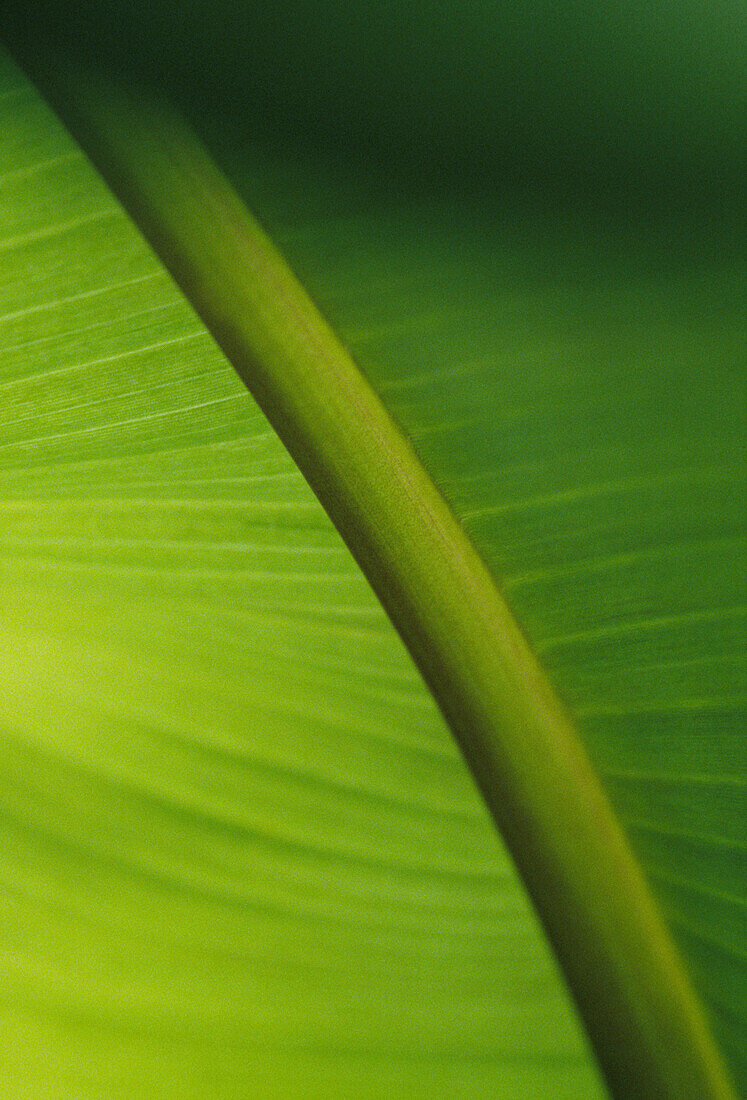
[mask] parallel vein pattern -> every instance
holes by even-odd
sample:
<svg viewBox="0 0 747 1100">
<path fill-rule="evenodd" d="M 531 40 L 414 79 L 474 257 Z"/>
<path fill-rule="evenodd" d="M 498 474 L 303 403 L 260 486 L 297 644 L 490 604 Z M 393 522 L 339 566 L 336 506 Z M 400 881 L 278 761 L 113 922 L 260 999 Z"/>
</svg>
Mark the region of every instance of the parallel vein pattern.
<svg viewBox="0 0 747 1100">
<path fill-rule="evenodd" d="M 2 540 L 0 611 L 0 1013 L 5 1039 L 0 1080 L 4 1094 L 22 1097 L 454 1096 L 599 1096 L 597 1075 L 552 959 L 460 757 L 404 650 L 329 522 L 257 408 L 164 272 L 57 122 L 9 63 L 0 68 L 0 500 Z"/>
</svg>

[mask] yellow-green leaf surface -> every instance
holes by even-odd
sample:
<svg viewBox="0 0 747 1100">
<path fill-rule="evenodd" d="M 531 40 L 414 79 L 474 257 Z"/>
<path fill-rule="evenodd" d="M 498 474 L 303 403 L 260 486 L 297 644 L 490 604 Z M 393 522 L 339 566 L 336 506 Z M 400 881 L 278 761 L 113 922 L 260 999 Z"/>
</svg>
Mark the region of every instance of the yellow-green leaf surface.
<svg viewBox="0 0 747 1100">
<path fill-rule="evenodd" d="M 13 1097 L 597 1096 L 598 1077 L 555 964 L 464 764 L 409 658 L 334 529 L 249 395 L 139 235 L 30 84 L 4 59 L 0 92 L 0 262 L 2 597 L 1 850 L 2 1092 Z"/>
</svg>

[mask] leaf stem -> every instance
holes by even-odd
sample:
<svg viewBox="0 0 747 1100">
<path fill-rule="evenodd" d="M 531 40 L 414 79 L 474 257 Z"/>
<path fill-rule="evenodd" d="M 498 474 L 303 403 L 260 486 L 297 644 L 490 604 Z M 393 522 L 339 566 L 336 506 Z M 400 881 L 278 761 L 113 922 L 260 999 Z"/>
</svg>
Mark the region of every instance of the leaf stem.
<svg viewBox="0 0 747 1100">
<path fill-rule="evenodd" d="M 703 1100 L 734 1095 L 682 964 L 637 863 L 574 728 L 489 573 L 411 447 L 330 327 L 191 131 L 168 108 L 84 73 L 51 74 L 48 69 L 39 83 L 151 242 L 267 415 L 344 538 L 415 659 L 462 748 L 531 895 L 570 984 L 610 1088 L 616 1096 Z"/>
</svg>

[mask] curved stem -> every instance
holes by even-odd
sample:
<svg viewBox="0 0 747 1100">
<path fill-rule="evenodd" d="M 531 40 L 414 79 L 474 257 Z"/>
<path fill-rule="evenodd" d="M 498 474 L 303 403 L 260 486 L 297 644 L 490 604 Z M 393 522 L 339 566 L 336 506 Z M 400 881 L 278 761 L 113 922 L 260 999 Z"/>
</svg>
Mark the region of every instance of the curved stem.
<svg viewBox="0 0 747 1100">
<path fill-rule="evenodd" d="M 341 343 L 191 131 L 165 108 L 80 73 L 48 77 L 41 82 L 61 114 L 152 243 L 262 407 L 343 536 L 414 657 L 459 742 L 532 897 L 565 972 L 610 1087 L 619 1097 L 726 1098 L 733 1094 L 689 981 L 641 872 L 572 725 L 485 566 L 408 443 Z"/>
</svg>

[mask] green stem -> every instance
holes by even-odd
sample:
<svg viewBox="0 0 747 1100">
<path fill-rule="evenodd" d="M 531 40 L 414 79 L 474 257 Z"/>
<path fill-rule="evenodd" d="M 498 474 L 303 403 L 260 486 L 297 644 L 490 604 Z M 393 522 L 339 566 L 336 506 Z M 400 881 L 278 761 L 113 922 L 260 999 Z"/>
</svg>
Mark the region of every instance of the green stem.
<svg viewBox="0 0 747 1100">
<path fill-rule="evenodd" d="M 575 731 L 489 573 L 408 443 L 329 326 L 190 130 L 163 107 L 78 74 L 51 82 L 46 74 L 44 88 L 129 211 L 139 223 L 267 415 L 348 544 L 418 664 L 464 752 L 540 914 L 574 994 L 610 1088 L 619 1097 L 724 1098 L 734 1095 L 689 981 L 640 870 Z"/>
</svg>

